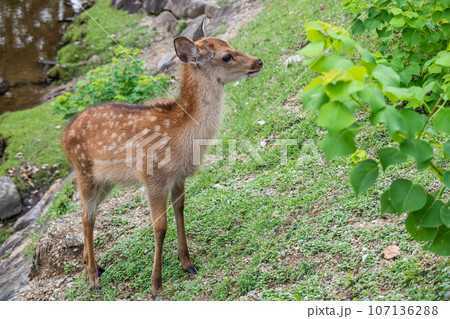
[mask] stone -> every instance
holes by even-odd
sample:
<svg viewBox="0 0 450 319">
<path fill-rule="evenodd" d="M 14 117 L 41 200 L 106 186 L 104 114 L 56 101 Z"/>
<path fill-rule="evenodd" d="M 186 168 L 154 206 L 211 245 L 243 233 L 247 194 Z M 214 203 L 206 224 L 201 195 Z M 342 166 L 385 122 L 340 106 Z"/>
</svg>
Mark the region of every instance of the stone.
<svg viewBox="0 0 450 319">
<path fill-rule="evenodd" d="M 187 27 L 183 30 L 180 36 L 188 37 L 191 40 L 194 33 L 197 29 L 202 21 L 204 20 L 206 16 L 204 14 L 200 16 L 199 16 L 191 21 Z"/>
<path fill-rule="evenodd" d="M 22 211 L 21 199 L 18 192 L 17 188 L 10 178 L 5 176 L 0 176 L 0 218 L 8 218 L 14 216 L 18 214 Z"/>
<path fill-rule="evenodd" d="M 190 3 L 190 1 L 188 0 L 169 0 L 168 6 L 169 6 L 171 12 L 178 18 L 186 17 L 186 11 Z"/>
<path fill-rule="evenodd" d="M 232 5 L 231 5 L 228 4 L 221 7 L 220 8 L 215 15 L 211 24 L 217 26 L 221 24 L 222 23 L 226 23 L 227 21 L 233 13 L 233 9 L 234 10 Z"/>
<path fill-rule="evenodd" d="M 143 0 L 143 4 L 142 6 L 146 13 L 157 15 L 161 13 L 161 12 L 167 4 L 168 0 Z"/>
<path fill-rule="evenodd" d="M 134 14 L 137 13 L 142 6 L 142 3 L 138 2 L 134 0 L 124 0 L 123 6 L 123 10 L 129 12 L 130 14 Z"/>
<path fill-rule="evenodd" d="M 211 19 L 215 17 L 216 13 L 219 11 L 220 7 L 216 5 L 207 3 L 205 7 L 205 13 L 207 17 Z"/>
<path fill-rule="evenodd" d="M 116 9 L 121 9 L 123 6 L 124 0 L 112 0 L 110 4 L 110 7 L 112 7 Z"/>
<path fill-rule="evenodd" d="M 206 4 L 202 1 L 194 1 L 187 7 L 186 11 L 186 15 L 190 18 L 195 18 L 205 13 L 205 8 Z"/>
<path fill-rule="evenodd" d="M 43 196 L 37 204 L 29 211 L 24 215 L 19 218 L 14 225 L 12 230 L 15 233 L 24 229 L 30 225 L 34 225 L 38 218 L 44 213 L 46 205 L 51 201 L 56 193 L 62 189 L 64 181 L 62 179 L 58 179 L 49 189 Z"/>
<path fill-rule="evenodd" d="M 10 86 L 10 82 L 5 79 L 1 78 L 0 79 L 0 95 L 3 95 L 4 94 L 9 90 Z"/>
<path fill-rule="evenodd" d="M 14 225 L 12 230 L 15 232 L 19 231 L 25 228 L 36 221 L 37 219 L 41 214 L 44 207 L 44 204 L 40 201 L 29 211 L 24 215 L 19 218 Z"/>
<path fill-rule="evenodd" d="M 10 299 L 28 283 L 29 279 L 29 274 L 31 269 L 32 263 L 31 257 L 25 257 L 25 251 L 29 244 L 30 240 L 28 236 L 29 228 L 27 228 L 10 236 L 3 244 L 0 248 L 0 268 L 0 299 L 1 301 Z M 10 253 L 6 258 L 5 253 Z"/>
<path fill-rule="evenodd" d="M 162 31 L 168 32 L 173 35 L 175 35 L 177 31 L 178 23 L 178 22 L 175 16 L 171 13 L 167 11 L 162 11 L 156 18 L 154 23 L 155 27 L 159 30 L 164 30 Z"/>
</svg>

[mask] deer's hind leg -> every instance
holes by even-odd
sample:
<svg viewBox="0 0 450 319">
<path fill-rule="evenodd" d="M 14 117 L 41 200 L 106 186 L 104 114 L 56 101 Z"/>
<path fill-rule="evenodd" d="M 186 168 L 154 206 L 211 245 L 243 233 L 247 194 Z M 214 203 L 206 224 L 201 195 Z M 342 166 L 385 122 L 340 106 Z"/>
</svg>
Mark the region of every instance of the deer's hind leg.
<svg viewBox="0 0 450 319">
<path fill-rule="evenodd" d="M 105 198 L 112 188 L 110 185 L 103 183 L 97 183 L 94 179 L 84 175 L 78 174 L 77 177 L 81 200 L 82 216 L 84 239 L 84 248 L 83 257 L 87 265 L 87 274 L 91 288 L 99 286 L 99 277 L 104 271 L 97 263 L 95 259 L 93 241 L 93 233 L 97 208 L 101 201 Z"/>
</svg>

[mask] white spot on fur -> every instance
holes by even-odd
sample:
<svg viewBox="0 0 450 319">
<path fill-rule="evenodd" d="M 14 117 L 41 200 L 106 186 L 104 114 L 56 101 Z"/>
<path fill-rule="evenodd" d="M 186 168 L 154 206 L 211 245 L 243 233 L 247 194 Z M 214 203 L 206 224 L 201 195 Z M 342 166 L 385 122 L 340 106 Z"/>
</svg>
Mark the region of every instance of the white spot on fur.
<svg viewBox="0 0 450 319">
<path fill-rule="evenodd" d="M 155 120 L 156 122 L 156 117 L 155 116 L 151 116 L 150 119 L 150 121 L 154 122 Z"/>
<path fill-rule="evenodd" d="M 158 125 L 157 124 L 154 128 L 154 129 L 157 133 L 160 129 L 160 126 Z"/>
<path fill-rule="evenodd" d="M 166 127 L 170 125 L 170 121 L 168 120 L 164 120 L 163 124 L 164 122 L 164 126 L 166 126 Z"/>
</svg>

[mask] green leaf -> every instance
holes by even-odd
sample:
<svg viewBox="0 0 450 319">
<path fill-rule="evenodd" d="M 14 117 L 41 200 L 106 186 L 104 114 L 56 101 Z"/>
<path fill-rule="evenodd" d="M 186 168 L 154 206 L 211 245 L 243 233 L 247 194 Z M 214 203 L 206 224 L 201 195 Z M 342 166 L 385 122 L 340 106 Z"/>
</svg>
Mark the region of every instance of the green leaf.
<svg viewBox="0 0 450 319">
<path fill-rule="evenodd" d="M 450 254 L 450 229 L 449 229 L 445 227 L 440 227 L 439 230 L 438 234 L 431 245 L 425 248 L 425 249 L 434 253 L 441 256 L 449 256 Z"/>
<path fill-rule="evenodd" d="M 429 241 L 433 240 L 436 236 L 438 232 L 438 228 L 426 228 L 418 226 L 418 223 L 419 219 L 416 213 L 417 212 L 411 212 L 408 216 L 405 221 L 405 227 L 408 232 L 415 240 L 420 241 Z"/>
<path fill-rule="evenodd" d="M 448 156 L 450 157 L 450 139 L 446 141 L 443 145 L 444 153 Z"/>
<path fill-rule="evenodd" d="M 436 23 L 443 18 L 443 13 L 445 12 L 441 11 L 436 10 L 436 11 L 433 12 L 431 17 L 433 21 L 434 22 Z"/>
<path fill-rule="evenodd" d="M 442 223 L 440 216 L 441 209 L 444 205 L 443 201 L 438 200 L 431 195 L 427 194 L 427 200 L 425 206 L 421 209 L 416 212 L 418 219 L 418 224 L 419 226 L 428 228 L 433 227 L 439 227 Z"/>
<path fill-rule="evenodd" d="M 446 171 L 444 174 L 443 178 L 443 182 L 446 188 L 450 189 L 450 171 Z"/>
<path fill-rule="evenodd" d="M 419 170 L 426 169 L 429 165 L 431 158 L 433 155 L 433 150 L 429 143 L 422 140 L 419 140 L 407 138 L 402 141 L 400 145 L 401 152 L 405 154 L 414 158 L 417 162 L 417 167 Z"/>
<path fill-rule="evenodd" d="M 437 58 L 435 62 L 435 63 L 446 67 L 450 67 L 450 52 L 446 51 L 442 51 L 437 54 Z"/>
<path fill-rule="evenodd" d="M 402 153 L 398 149 L 394 148 L 384 148 L 379 151 L 378 154 L 381 164 L 384 170 L 389 166 L 395 164 L 399 164 L 407 161 L 407 156 Z"/>
<path fill-rule="evenodd" d="M 354 21 L 351 26 L 352 34 L 355 35 L 363 33 L 365 30 L 364 22 L 359 19 L 358 19 Z"/>
<path fill-rule="evenodd" d="M 421 35 L 419 31 L 416 29 L 409 28 L 405 30 L 404 30 L 402 38 L 409 47 L 411 48 L 415 46 L 420 43 L 421 39 Z"/>
<path fill-rule="evenodd" d="M 365 85 L 363 90 L 357 92 L 358 97 L 362 100 L 363 103 L 369 105 L 371 108 L 373 112 L 371 113 L 375 114 L 386 107 L 387 106 L 386 101 L 383 95 L 381 90 L 375 85 Z"/>
<path fill-rule="evenodd" d="M 334 69 L 338 68 L 343 70 L 347 70 L 353 67 L 354 65 L 351 61 L 340 56 L 334 55 L 330 55 L 328 56 L 322 56 L 312 64 L 310 66 L 310 70 L 323 73 L 321 72 L 329 72 Z"/>
<path fill-rule="evenodd" d="M 329 133 L 320 143 L 321 148 L 324 152 L 327 159 L 328 160 L 332 159 L 338 156 L 351 154 L 355 152 L 356 148 L 354 140 L 355 134 L 352 130 L 346 128 L 336 133 Z"/>
<path fill-rule="evenodd" d="M 413 138 L 421 129 L 425 121 L 422 116 L 418 113 L 414 111 L 410 110 L 403 110 L 399 112 L 404 121 L 405 125 L 405 131 L 408 135 L 408 137 Z"/>
<path fill-rule="evenodd" d="M 391 19 L 389 23 L 394 27 L 398 28 L 403 26 L 405 24 L 405 20 L 403 16 L 399 15 L 396 15 Z"/>
<path fill-rule="evenodd" d="M 324 104 L 328 102 L 329 100 L 328 96 L 327 96 L 323 90 L 324 89 L 324 85 L 323 84 L 319 84 L 306 90 L 302 93 L 302 101 L 305 108 L 311 108 L 317 110 Z"/>
<path fill-rule="evenodd" d="M 450 134 L 450 108 L 443 108 L 437 113 L 436 114 L 434 118 L 434 124 L 436 129 L 440 132 L 446 134 Z"/>
<path fill-rule="evenodd" d="M 389 214 L 394 212 L 394 208 L 390 199 L 390 192 L 388 188 L 386 191 L 384 191 L 380 199 L 381 209 L 381 213 L 382 215 L 387 214 Z"/>
<path fill-rule="evenodd" d="M 445 206 L 441 207 L 440 216 L 442 223 L 448 228 L 450 228 L 450 209 L 444 205 Z"/>
<path fill-rule="evenodd" d="M 323 40 L 317 40 L 310 43 L 305 47 L 297 52 L 301 54 L 302 54 L 306 56 L 316 56 L 323 52 L 325 47 L 325 41 Z"/>
<path fill-rule="evenodd" d="M 371 31 L 377 28 L 381 23 L 380 21 L 370 18 L 364 20 L 364 27 L 369 31 Z"/>
<path fill-rule="evenodd" d="M 364 60 L 370 63 L 375 63 L 376 61 L 375 56 L 371 54 L 368 50 L 364 49 L 363 47 L 358 44 L 356 44 L 356 48 L 360 54 L 363 59 Z"/>
<path fill-rule="evenodd" d="M 321 107 L 319 115 L 317 121 L 318 124 L 326 128 L 330 132 L 335 132 L 345 128 L 351 125 L 355 120 L 353 115 L 349 108 L 342 103 L 338 101 L 334 101 L 326 104 Z"/>
<path fill-rule="evenodd" d="M 400 79 L 397 73 L 391 68 L 380 64 L 374 69 L 373 73 L 373 77 L 379 81 L 383 86 L 389 86 L 396 87 L 399 85 Z"/>
<path fill-rule="evenodd" d="M 391 185 L 389 191 L 389 196 L 391 200 L 392 205 L 396 213 L 400 214 L 407 211 L 413 211 L 421 209 L 426 203 L 427 197 L 425 192 L 422 186 L 415 184 L 408 180 L 402 179 L 396 179 Z"/>
<path fill-rule="evenodd" d="M 355 166 L 350 173 L 350 181 L 355 192 L 358 195 L 370 188 L 375 182 L 378 176 L 379 170 L 377 162 L 372 159 L 366 159 Z"/>
<path fill-rule="evenodd" d="M 407 68 L 400 72 L 400 79 L 402 83 L 406 85 L 411 81 L 412 77 L 412 73 Z"/>
</svg>

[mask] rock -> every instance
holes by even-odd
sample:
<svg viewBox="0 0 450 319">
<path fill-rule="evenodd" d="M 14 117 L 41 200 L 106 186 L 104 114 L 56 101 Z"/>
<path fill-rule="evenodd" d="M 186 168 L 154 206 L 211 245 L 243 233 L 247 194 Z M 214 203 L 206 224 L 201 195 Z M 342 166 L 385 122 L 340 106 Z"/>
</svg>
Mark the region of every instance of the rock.
<svg viewBox="0 0 450 319">
<path fill-rule="evenodd" d="M 219 6 L 212 4 L 206 4 L 205 9 L 205 13 L 207 17 L 211 19 L 214 18 L 214 17 L 219 10 L 220 8 Z"/>
<path fill-rule="evenodd" d="M 1 78 L 0 79 L 0 95 L 3 95 L 4 94 L 9 90 L 10 86 L 10 82 L 5 79 Z"/>
<path fill-rule="evenodd" d="M 77 234 L 69 234 L 67 235 L 65 240 L 66 246 L 67 247 L 69 248 L 80 247 L 84 245 L 84 235 L 81 233 Z"/>
<path fill-rule="evenodd" d="M 178 22 L 175 16 L 171 13 L 167 11 L 164 11 L 159 14 L 156 18 L 154 23 L 156 28 L 159 30 L 162 30 L 170 33 L 173 35 L 175 35 L 177 31 L 178 23 Z"/>
<path fill-rule="evenodd" d="M 187 7 L 189 6 L 190 2 L 189 0 L 169 0 L 168 5 L 170 9 L 170 10 L 177 18 L 181 18 L 186 16 Z"/>
<path fill-rule="evenodd" d="M 116 9 L 121 9 L 123 7 L 124 1 L 125 0 L 112 0 L 110 4 L 110 7 L 112 7 Z"/>
<path fill-rule="evenodd" d="M 32 263 L 30 257 L 24 257 L 24 253 L 30 241 L 28 235 L 29 228 L 27 228 L 10 236 L 3 244 L 0 248 L 0 256 L 2 256 L 9 252 L 10 254 L 6 257 L 2 257 L 0 260 L 0 300 L 8 300 L 28 283 L 29 279 L 28 275 L 31 269 Z"/>
<path fill-rule="evenodd" d="M 157 71 L 153 73 L 153 75 L 162 74 L 166 74 L 166 71 L 170 70 L 172 66 L 174 66 L 176 63 L 176 54 L 173 52 L 168 52 L 164 54 L 159 63 L 157 67 Z"/>
<path fill-rule="evenodd" d="M 216 13 L 211 23 L 213 25 L 217 26 L 221 24 L 222 23 L 226 23 L 229 19 L 233 12 L 233 6 L 228 4 L 221 7 L 220 8 Z"/>
<path fill-rule="evenodd" d="M 364 254 L 362 257 L 362 262 L 364 265 L 367 259 L 370 255 L 368 254 Z"/>
<path fill-rule="evenodd" d="M 24 229 L 30 225 L 34 224 L 39 217 L 44 213 L 45 207 L 48 203 L 58 191 L 62 189 L 64 181 L 60 179 L 57 180 L 43 196 L 39 202 L 29 211 L 24 215 L 19 218 L 16 222 L 13 227 L 13 233 L 20 231 Z"/>
<path fill-rule="evenodd" d="M 305 56 L 298 54 L 299 55 L 295 55 L 288 58 L 283 62 L 283 66 L 284 65 L 288 67 L 292 64 L 302 62 L 305 58 Z"/>
<path fill-rule="evenodd" d="M 203 15 L 199 16 L 191 21 L 187 27 L 183 30 L 180 36 L 184 36 L 190 38 L 191 40 L 194 33 L 197 29 L 200 24 L 205 18 L 206 17 L 203 13 Z"/>
<path fill-rule="evenodd" d="M 0 218 L 6 218 L 14 216 L 20 213 L 22 210 L 21 200 L 17 189 L 15 185 L 10 178 L 5 176 L 1 176 L 0 179 Z"/>
<path fill-rule="evenodd" d="M 187 16 L 191 18 L 195 18 L 205 13 L 205 8 L 206 4 L 202 1 L 194 1 L 187 7 L 186 12 Z"/>
<path fill-rule="evenodd" d="M 157 15 L 160 14 L 163 9 L 166 5 L 168 1 L 169 0 L 143 0 L 143 4 L 142 6 L 146 13 Z"/>
<path fill-rule="evenodd" d="M 134 0 L 124 0 L 123 5 L 123 10 L 129 12 L 130 14 L 134 14 L 137 13 L 142 6 L 142 3 L 138 2 Z"/>
<path fill-rule="evenodd" d="M 37 219 L 41 214 L 45 204 L 40 201 L 29 211 L 24 215 L 19 218 L 16 222 L 13 227 L 13 231 L 14 233 L 21 230 L 25 228 L 36 221 Z"/>
</svg>

